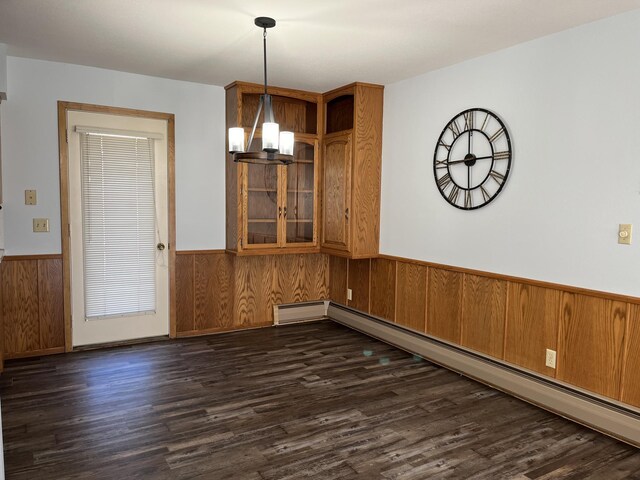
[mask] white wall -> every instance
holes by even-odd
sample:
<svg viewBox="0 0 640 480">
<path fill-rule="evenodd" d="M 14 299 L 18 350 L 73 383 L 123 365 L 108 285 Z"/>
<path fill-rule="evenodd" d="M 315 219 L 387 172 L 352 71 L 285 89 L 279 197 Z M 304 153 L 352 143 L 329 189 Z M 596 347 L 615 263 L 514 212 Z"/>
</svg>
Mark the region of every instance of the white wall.
<svg viewBox="0 0 640 480">
<path fill-rule="evenodd" d="M 3 139 L 2 143 L 4 202 L 3 206 L 6 255 L 61 253 L 60 228 L 59 175 L 57 129 L 57 101 L 61 100 L 174 113 L 176 124 L 176 216 L 177 248 L 183 250 L 224 248 L 224 206 L 225 192 L 224 169 L 224 144 L 225 138 L 224 89 L 220 87 L 171 80 L 87 67 L 12 57 L 8 57 L 8 81 L 9 99 L 2 104 Z M 51 233 L 46 234 L 32 232 L 32 217 L 49 217 Z M 38 206 L 24 206 L 24 189 L 37 189 Z"/>
<path fill-rule="evenodd" d="M 640 44 L 640 10 L 567 31 L 391 85 L 385 88 L 381 230 L 381 251 L 388 254 L 631 295 L 640 296 L 640 60 L 636 47 Z M 507 124 L 515 153 L 510 176 L 502 193 L 489 205 L 476 211 L 461 211 L 451 206 L 439 195 L 433 177 L 433 153 L 440 131 L 455 114 L 471 107 L 487 108 L 497 113 Z M 631 246 L 617 244 L 618 223 L 634 223 L 635 237 Z"/>
</svg>

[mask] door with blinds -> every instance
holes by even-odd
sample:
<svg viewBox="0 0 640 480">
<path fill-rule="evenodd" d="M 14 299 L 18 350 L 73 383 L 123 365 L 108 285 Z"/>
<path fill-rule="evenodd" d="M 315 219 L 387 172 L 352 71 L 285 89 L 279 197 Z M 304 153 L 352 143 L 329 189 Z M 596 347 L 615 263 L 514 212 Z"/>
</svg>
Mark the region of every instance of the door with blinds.
<svg viewBox="0 0 640 480">
<path fill-rule="evenodd" d="M 68 117 L 70 232 L 72 332 L 73 346 L 108 343 L 169 334 L 168 277 L 167 122 L 163 120 L 126 116 L 70 111 Z"/>
</svg>

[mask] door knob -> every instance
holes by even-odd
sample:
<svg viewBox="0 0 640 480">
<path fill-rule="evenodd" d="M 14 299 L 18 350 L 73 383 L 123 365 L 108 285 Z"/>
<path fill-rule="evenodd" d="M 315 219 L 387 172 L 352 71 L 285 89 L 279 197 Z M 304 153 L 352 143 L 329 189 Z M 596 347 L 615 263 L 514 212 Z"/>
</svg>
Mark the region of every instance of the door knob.
<svg viewBox="0 0 640 480">
<path fill-rule="evenodd" d="M 163 251 L 165 248 L 165 244 L 161 242 L 157 244 L 157 249 L 161 251 Z"/>
</svg>

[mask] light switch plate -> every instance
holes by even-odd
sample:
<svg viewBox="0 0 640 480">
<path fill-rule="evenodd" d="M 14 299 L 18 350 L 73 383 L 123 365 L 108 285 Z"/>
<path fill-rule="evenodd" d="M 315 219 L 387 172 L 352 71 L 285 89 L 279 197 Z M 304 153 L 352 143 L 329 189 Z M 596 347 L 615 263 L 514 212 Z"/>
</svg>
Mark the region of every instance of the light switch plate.
<svg viewBox="0 0 640 480">
<path fill-rule="evenodd" d="M 348 288 L 347 291 L 347 300 L 350 301 L 352 300 L 352 289 Z"/>
<path fill-rule="evenodd" d="M 632 224 L 619 224 L 618 241 L 619 244 L 627 244 L 627 245 L 631 244 L 632 232 Z"/>
<path fill-rule="evenodd" d="M 37 203 L 37 195 L 36 190 L 25 190 L 25 205 L 36 205 Z"/>
<path fill-rule="evenodd" d="M 49 232 L 49 219 L 47 218 L 34 218 L 33 221 L 33 232 Z"/>
</svg>

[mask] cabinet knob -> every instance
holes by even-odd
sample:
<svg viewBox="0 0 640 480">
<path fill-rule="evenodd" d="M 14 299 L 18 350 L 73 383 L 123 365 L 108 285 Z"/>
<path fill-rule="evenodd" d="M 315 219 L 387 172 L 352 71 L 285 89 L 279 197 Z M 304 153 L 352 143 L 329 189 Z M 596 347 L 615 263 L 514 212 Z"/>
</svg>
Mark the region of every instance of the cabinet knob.
<svg viewBox="0 0 640 480">
<path fill-rule="evenodd" d="M 349 220 L 349 208 L 346 208 L 345 212 L 345 216 L 346 220 Z"/>
<path fill-rule="evenodd" d="M 287 215 L 287 208 L 285 205 L 284 210 L 284 216 L 286 219 Z"/>
<path fill-rule="evenodd" d="M 282 208 L 280 205 L 278 208 L 278 217 L 281 217 L 282 215 Z"/>
</svg>

